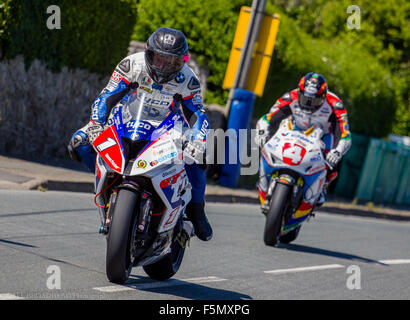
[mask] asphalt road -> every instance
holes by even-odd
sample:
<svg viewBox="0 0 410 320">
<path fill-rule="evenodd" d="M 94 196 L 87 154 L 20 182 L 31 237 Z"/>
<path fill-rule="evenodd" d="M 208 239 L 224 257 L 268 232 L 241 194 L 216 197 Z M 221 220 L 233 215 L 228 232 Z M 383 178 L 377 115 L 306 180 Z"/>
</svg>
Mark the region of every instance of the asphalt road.
<svg viewBox="0 0 410 320">
<path fill-rule="evenodd" d="M 99 218 L 91 194 L 80 193 L 26 191 L 0 191 L 0 299 L 165 299 L 169 300 L 188 299 L 253 299 L 257 300 L 290 299 L 410 299 L 410 223 L 333 215 L 322 213 L 304 224 L 297 240 L 292 244 L 273 248 L 263 245 L 262 234 L 265 220 L 255 205 L 207 204 L 208 217 L 214 229 L 214 238 L 206 243 L 194 238 L 186 252 L 180 271 L 170 281 L 158 282 L 150 279 L 141 268 L 134 268 L 130 279 L 126 286 L 113 285 L 105 277 L 105 238 L 98 234 Z"/>
</svg>

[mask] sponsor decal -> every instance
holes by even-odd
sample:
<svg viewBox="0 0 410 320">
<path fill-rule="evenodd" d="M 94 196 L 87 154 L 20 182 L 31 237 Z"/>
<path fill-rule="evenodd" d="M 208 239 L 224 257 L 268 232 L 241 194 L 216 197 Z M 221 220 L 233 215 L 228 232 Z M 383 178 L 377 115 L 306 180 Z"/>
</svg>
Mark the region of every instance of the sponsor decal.
<svg viewBox="0 0 410 320">
<path fill-rule="evenodd" d="M 160 163 L 173 158 L 177 155 L 177 152 L 174 152 L 170 153 L 160 157 L 159 159 L 158 157 L 158 162 Z"/>
<path fill-rule="evenodd" d="M 207 132 L 207 127 L 208 129 L 209 124 L 207 120 L 204 120 L 204 121 L 201 128 L 200 132 L 198 134 L 197 138 L 201 140 L 204 140 L 206 136 Z"/>
<path fill-rule="evenodd" d="M 118 83 L 123 79 L 122 75 L 115 71 L 114 71 L 110 79 L 117 83 Z"/>
<path fill-rule="evenodd" d="M 157 162 L 159 161 L 155 160 L 150 162 L 150 166 L 153 167 L 159 163 Z"/>
<path fill-rule="evenodd" d="M 137 164 L 138 166 L 138 168 L 142 168 L 143 169 L 146 167 L 147 163 L 145 160 L 139 160 Z"/>
<path fill-rule="evenodd" d="M 196 94 L 193 98 L 192 101 L 194 105 L 201 105 L 202 103 L 202 96 L 200 94 Z"/>
<path fill-rule="evenodd" d="M 182 73 L 180 72 L 176 75 L 175 80 L 178 83 L 183 83 L 185 80 L 185 75 Z"/>
<path fill-rule="evenodd" d="M 320 109 L 320 112 L 325 114 L 329 114 L 331 112 L 329 108 L 325 107 L 324 107 Z"/>
<path fill-rule="evenodd" d="M 172 170 L 165 172 L 161 175 L 164 177 L 172 174 L 177 171 L 176 170 L 176 169 L 172 169 Z"/>
<path fill-rule="evenodd" d="M 334 105 L 334 108 L 338 110 L 340 110 L 344 109 L 344 106 L 342 102 L 338 101 L 336 101 Z"/>
<path fill-rule="evenodd" d="M 164 37 L 164 42 L 165 44 L 174 45 L 174 44 L 176 40 L 175 36 L 171 34 L 166 34 Z"/>
<path fill-rule="evenodd" d="M 152 81 L 148 76 L 144 76 L 141 81 L 142 86 L 147 87 L 151 87 L 152 85 Z"/>
<path fill-rule="evenodd" d="M 315 156 L 313 156 L 310 160 L 310 162 L 317 162 L 321 160 L 322 158 L 320 153 L 319 153 Z"/>
<path fill-rule="evenodd" d="M 152 89 L 142 86 L 139 87 L 139 88 L 149 93 L 152 93 L 154 91 Z"/>
<path fill-rule="evenodd" d="M 163 86 L 159 84 L 153 83 L 152 85 L 152 89 L 158 90 L 162 90 L 163 88 Z"/>
<path fill-rule="evenodd" d="M 118 66 L 119 68 L 120 69 L 125 72 L 128 73 L 130 70 L 130 60 L 128 59 L 123 60 Z"/>
<path fill-rule="evenodd" d="M 164 91 L 160 91 L 161 94 L 166 95 L 173 96 L 173 93 Z"/>
<path fill-rule="evenodd" d="M 115 169 L 119 169 L 120 168 L 109 155 L 110 154 L 105 154 L 105 156 L 113 166 Z"/>
<path fill-rule="evenodd" d="M 198 79 L 194 76 L 192 76 L 188 84 L 188 88 L 191 90 L 194 90 L 199 88 L 200 87 L 200 83 Z"/>
</svg>

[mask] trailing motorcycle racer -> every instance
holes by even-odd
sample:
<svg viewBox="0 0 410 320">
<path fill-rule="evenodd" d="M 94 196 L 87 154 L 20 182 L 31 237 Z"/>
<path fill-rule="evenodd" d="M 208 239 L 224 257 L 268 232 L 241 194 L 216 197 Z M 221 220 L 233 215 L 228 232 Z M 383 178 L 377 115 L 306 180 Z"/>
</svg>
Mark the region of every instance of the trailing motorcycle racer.
<svg viewBox="0 0 410 320">
<path fill-rule="evenodd" d="M 261 147 L 274 135 L 283 119 L 293 115 L 296 126 L 303 131 L 314 125 L 319 127 L 326 133 L 322 139 L 325 144 L 325 148 L 326 160 L 332 168 L 328 173 L 325 185 L 315 206 L 321 206 L 326 201 L 326 188 L 337 176 L 337 165 L 349 149 L 351 145 L 351 135 L 349 131 L 348 119 L 346 110 L 341 99 L 327 89 L 327 83 L 325 77 L 319 73 L 310 72 L 300 79 L 298 88 L 286 93 L 280 98 L 276 102 L 271 108 L 269 112 L 260 118 L 256 124 L 257 134 L 254 141 Z M 260 166 L 260 178 L 258 186 L 259 195 L 263 197 L 267 190 L 268 186 L 268 180 L 263 171 L 263 166 Z"/>
<path fill-rule="evenodd" d="M 96 154 L 92 147 L 92 143 L 101 132 L 109 120 L 110 113 L 114 107 L 126 101 L 129 95 L 138 87 L 139 93 L 144 101 L 144 110 L 141 117 L 147 120 L 160 121 L 164 120 L 170 111 L 183 114 L 184 118 L 191 128 L 188 142 L 184 149 L 184 156 L 198 160 L 203 159 L 206 145 L 206 133 L 209 128 L 209 121 L 202 106 L 200 82 L 192 70 L 186 63 L 189 59 L 188 44 L 185 36 L 181 31 L 164 27 L 156 30 L 147 41 L 145 51 L 128 56 L 117 65 L 107 85 L 96 99 L 91 108 L 91 118 L 89 123 L 74 133 L 68 146 L 68 150 L 72 159 L 83 162 L 93 173 L 95 169 Z M 212 238 L 213 231 L 206 217 L 204 209 L 205 205 L 204 196 L 206 184 L 206 172 L 204 166 L 195 162 L 185 166 L 188 177 L 192 187 L 192 201 L 187 205 L 186 215 L 192 221 L 197 237 L 206 242 Z"/>
</svg>

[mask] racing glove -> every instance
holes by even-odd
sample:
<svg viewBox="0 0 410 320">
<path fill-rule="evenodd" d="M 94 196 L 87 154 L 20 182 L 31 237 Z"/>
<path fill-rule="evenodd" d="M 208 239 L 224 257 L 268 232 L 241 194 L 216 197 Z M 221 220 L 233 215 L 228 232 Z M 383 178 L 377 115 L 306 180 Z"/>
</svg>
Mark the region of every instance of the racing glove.
<svg viewBox="0 0 410 320">
<path fill-rule="evenodd" d="M 265 143 L 269 140 L 269 124 L 263 119 L 261 119 L 257 122 L 256 127 L 256 132 L 257 130 L 254 140 L 255 142 L 261 149 Z"/>
<path fill-rule="evenodd" d="M 184 158 L 186 163 L 190 164 L 194 162 L 200 164 L 204 164 L 205 152 L 205 143 L 201 141 L 197 140 L 193 140 L 195 141 L 189 141 L 185 142 L 183 150 L 184 154 Z"/>
<path fill-rule="evenodd" d="M 333 167 L 331 168 L 335 168 L 337 164 L 341 159 L 342 157 L 340 153 L 340 152 L 335 149 L 333 149 L 327 154 L 326 159 L 326 161 Z"/>
<path fill-rule="evenodd" d="M 85 129 L 85 133 L 87 137 L 87 142 L 91 145 L 92 145 L 94 141 L 104 130 L 104 128 L 101 123 L 91 120 L 87 125 Z"/>
</svg>

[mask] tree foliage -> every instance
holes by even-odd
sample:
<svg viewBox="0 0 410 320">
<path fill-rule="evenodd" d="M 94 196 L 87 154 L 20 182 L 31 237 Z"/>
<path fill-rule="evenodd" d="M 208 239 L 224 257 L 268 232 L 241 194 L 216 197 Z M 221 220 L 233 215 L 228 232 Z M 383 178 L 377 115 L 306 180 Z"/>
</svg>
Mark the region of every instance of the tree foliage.
<svg viewBox="0 0 410 320">
<path fill-rule="evenodd" d="M 135 1 L 127 0 L 110 1 L 106 0 L 44 0 L 40 1 L 24 0 L 9 0 L 5 3 L 13 9 L 12 19 L 7 20 L 7 29 L 8 35 L 3 44 L 5 58 L 12 58 L 18 55 L 23 55 L 28 67 L 35 58 L 44 62 L 52 71 L 60 71 L 63 66 L 86 69 L 92 72 L 104 75 L 111 73 L 115 66 L 126 54 L 132 31 L 132 27 L 135 23 Z M 61 18 L 61 29 L 48 29 L 46 22 L 50 16 L 47 12 L 47 8 L 52 5 L 60 6 Z"/>
</svg>

